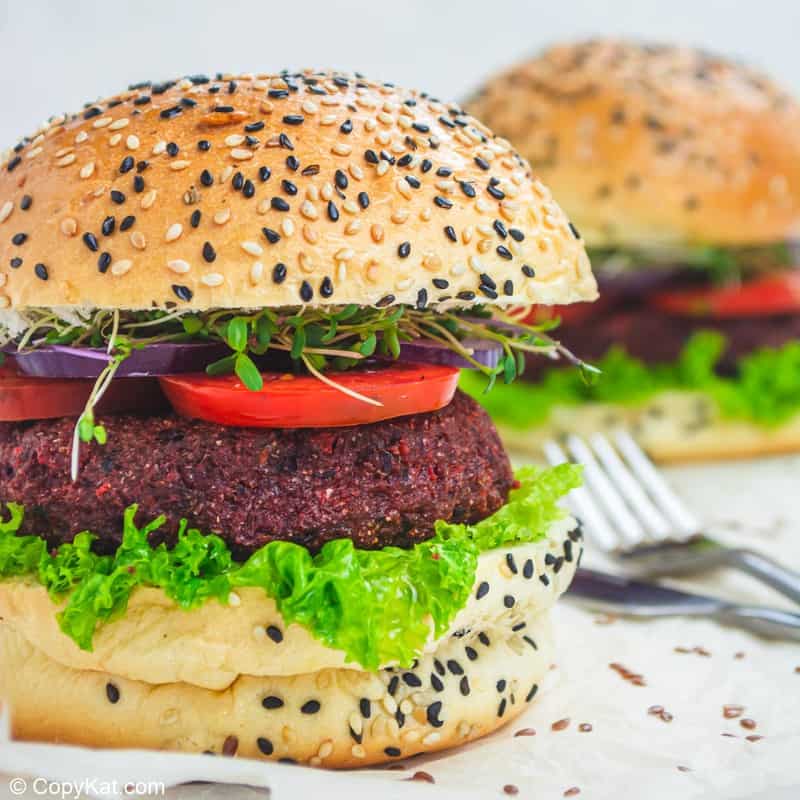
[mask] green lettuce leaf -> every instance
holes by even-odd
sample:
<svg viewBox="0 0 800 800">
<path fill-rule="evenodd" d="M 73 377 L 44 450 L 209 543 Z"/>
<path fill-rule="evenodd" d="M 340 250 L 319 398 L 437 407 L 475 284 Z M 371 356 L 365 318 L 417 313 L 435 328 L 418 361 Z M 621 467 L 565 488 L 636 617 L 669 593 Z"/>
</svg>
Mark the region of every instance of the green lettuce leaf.
<svg viewBox="0 0 800 800">
<path fill-rule="evenodd" d="M 555 368 L 546 371 L 539 382 L 497 386 L 489 393 L 484 393 L 485 379 L 473 373 L 463 371 L 460 386 L 482 404 L 498 423 L 521 430 L 545 423 L 553 407 L 588 402 L 630 404 L 643 403 L 659 392 L 669 390 L 700 391 L 710 396 L 715 402 L 722 418 L 747 420 L 767 427 L 778 426 L 800 412 L 800 342 L 792 341 L 777 349 L 766 348 L 752 352 L 739 360 L 737 376 L 723 377 L 716 374 L 715 367 L 725 349 L 725 338 L 712 330 L 692 334 L 676 363 L 650 365 L 630 356 L 621 348 L 613 347 L 598 364 L 601 374 L 593 385 L 587 384 L 576 370 Z"/>
<path fill-rule="evenodd" d="M 42 537 L 17 535 L 23 519 L 22 507 L 9 503 L 9 520 L 0 522 L 0 579 L 25 576 L 42 584 L 55 602 L 67 600 L 58 617 L 61 630 L 83 649 L 90 650 L 96 628 L 124 615 L 132 591 L 140 585 L 161 588 L 181 609 L 190 610 L 213 598 L 224 604 L 237 587 L 259 587 L 274 600 L 286 624 L 299 623 L 324 645 L 344 651 L 348 660 L 372 670 L 386 664 L 410 665 L 425 645 L 432 625 L 437 636 L 444 634 L 467 601 L 474 582 L 479 554 L 499 547 L 544 539 L 551 524 L 565 515 L 558 501 L 581 481 L 579 466 L 561 465 L 550 469 L 524 468 L 517 473 L 518 488 L 511 490 L 508 503 L 487 519 L 472 526 L 437 522 L 434 537 L 409 549 L 387 547 L 380 550 L 358 550 L 349 539 L 329 542 L 316 555 L 291 542 L 270 542 L 243 563 L 234 562 L 223 539 L 180 525 L 176 547 L 150 546 L 149 535 L 165 523 L 162 516 L 139 528 L 135 521 L 137 506 L 131 506 L 124 515 L 122 542 L 114 555 L 98 555 L 91 549 L 96 537 L 88 532 L 78 534 L 73 541 L 50 553 Z"/>
</svg>

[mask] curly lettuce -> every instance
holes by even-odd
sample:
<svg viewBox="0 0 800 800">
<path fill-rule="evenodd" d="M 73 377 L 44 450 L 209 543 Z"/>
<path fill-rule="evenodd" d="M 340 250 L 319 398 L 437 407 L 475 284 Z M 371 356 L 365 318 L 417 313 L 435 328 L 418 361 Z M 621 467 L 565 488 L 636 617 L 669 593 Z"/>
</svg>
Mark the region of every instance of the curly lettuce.
<svg viewBox="0 0 800 800">
<path fill-rule="evenodd" d="M 424 647 L 432 626 L 436 636 L 443 635 L 466 602 L 473 587 L 479 554 L 500 547 L 544 539 L 551 524 L 565 515 L 558 501 L 580 484 L 580 467 L 566 464 L 549 469 L 523 468 L 517 474 L 518 487 L 512 490 L 507 504 L 490 517 L 472 526 L 437 522 L 433 538 L 407 549 L 388 547 L 378 550 L 360 550 L 349 540 L 330 541 L 314 556 L 301 545 L 280 541 L 268 543 L 242 563 L 234 561 L 224 540 L 181 524 L 175 547 L 149 544 L 149 535 L 164 525 L 164 516 L 138 527 L 135 504 L 124 513 L 122 542 L 114 555 L 99 555 L 92 550 L 96 536 L 86 531 L 51 552 L 42 537 L 19 535 L 24 508 L 8 503 L 8 520 L 0 520 L 0 578 L 25 577 L 44 585 L 54 602 L 66 604 L 58 614 L 60 629 L 84 650 L 91 650 L 96 629 L 124 615 L 132 592 L 139 586 L 158 587 L 182 609 L 189 611 L 212 599 L 225 603 L 238 587 L 259 587 L 274 600 L 285 622 L 303 625 L 319 642 L 344 652 L 348 660 L 371 670 L 386 664 L 410 665 Z"/>
<path fill-rule="evenodd" d="M 631 405 L 645 402 L 659 392 L 670 390 L 699 391 L 709 395 L 715 402 L 722 418 L 744 420 L 768 427 L 778 426 L 800 412 L 800 342 L 792 341 L 779 348 L 766 348 L 752 352 L 739 360 L 737 376 L 721 376 L 714 370 L 725 350 L 725 339 L 721 334 L 710 331 L 697 332 L 689 339 L 677 361 L 671 364 L 648 365 L 630 356 L 621 348 L 613 347 L 598 364 L 601 374 L 593 384 L 588 384 L 573 370 L 554 368 L 546 371 L 539 382 L 498 386 L 489 394 L 483 393 L 484 383 L 477 375 L 462 373 L 461 388 L 480 401 L 497 422 L 519 430 L 530 428 L 545 422 L 554 407 L 589 402 L 625 404 Z"/>
</svg>

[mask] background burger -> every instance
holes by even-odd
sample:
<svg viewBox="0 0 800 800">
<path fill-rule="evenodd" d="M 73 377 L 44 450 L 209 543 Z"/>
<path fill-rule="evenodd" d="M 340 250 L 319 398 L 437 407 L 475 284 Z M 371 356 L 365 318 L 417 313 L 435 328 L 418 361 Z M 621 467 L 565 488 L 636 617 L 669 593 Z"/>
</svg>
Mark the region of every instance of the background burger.
<svg viewBox="0 0 800 800">
<path fill-rule="evenodd" d="M 0 335 L 7 358 L 0 386 L 0 498 L 7 504 L 0 522 L 0 696 L 9 706 L 15 736 L 103 746 L 164 748 L 274 758 L 328 766 L 358 766 L 467 742 L 510 720 L 532 701 L 552 656 L 548 610 L 569 583 L 582 549 L 576 523 L 559 509 L 557 500 L 579 481 L 575 466 L 513 473 L 487 414 L 456 388 L 459 365 L 476 368 L 487 382 L 513 380 L 526 353 L 560 351 L 545 334 L 521 322 L 529 305 L 591 300 L 596 290 L 582 242 L 546 189 L 507 144 L 455 106 L 358 76 L 312 72 L 269 76 L 196 76 L 161 84 L 144 83 L 51 123 L 16 147 L 0 170 Z"/>
<path fill-rule="evenodd" d="M 516 385 L 487 397 L 488 406 L 515 444 L 534 447 L 558 430 L 592 431 L 618 420 L 635 428 L 653 456 L 668 459 L 750 455 L 800 448 L 800 282 L 796 241 L 800 228 L 800 110 L 796 102 L 766 78 L 736 63 L 688 48 L 609 41 L 591 41 L 556 47 L 494 79 L 472 102 L 469 108 L 517 146 L 555 193 L 585 238 L 601 288 L 601 303 L 556 311 L 564 320 L 560 341 L 602 368 L 605 377 L 591 388 L 562 370 L 531 363 L 526 376 L 537 383 Z"/>
</svg>

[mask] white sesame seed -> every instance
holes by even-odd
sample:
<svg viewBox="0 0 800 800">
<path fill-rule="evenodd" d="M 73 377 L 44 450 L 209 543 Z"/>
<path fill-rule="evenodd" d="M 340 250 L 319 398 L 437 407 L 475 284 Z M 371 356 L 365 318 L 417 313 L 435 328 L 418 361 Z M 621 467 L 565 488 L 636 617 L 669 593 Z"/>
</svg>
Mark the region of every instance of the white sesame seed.
<svg viewBox="0 0 800 800">
<path fill-rule="evenodd" d="M 300 212 L 306 219 L 314 220 L 318 218 L 318 212 L 316 208 L 313 204 L 308 201 L 304 201 L 300 207 Z"/>
<path fill-rule="evenodd" d="M 469 256 L 468 263 L 471 269 L 477 273 L 480 274 L 484 273 L 486 270 L 484 266 L 480 260 L 475 256 Z"/>
<path fill-rule="evenodd" d="M 110 137 L 109 141 L 109 145 L 113 147 L 117 146 L 121 140 L 123 134 L 115 133 Z"/>
<path fill-rule="evenodd" d="M 234 167 L 231 165 L 227 165 L 223 170 L 220 175 L 219 182 L 224 184 L 230 177 L 234 171 Z"/>
<path fill-rule="evenodd" d="M 323 742 L 318 751 L 318 756 L 322 759 L 324 759 L 331 755 L 333 751 L 333 744 L 330 740 L 326 740 L 328 741 Z"/>
<path fill-rule="evenodd" d="M 78 144 L 82 143 L 88 140 L 89 137 L 87 131 L 80 131 L 75 138 L 75 143 Z"/>
<path fill-rule="evenodd" d="M 337 272 L 336 276 L 339 283 L 345 282 L 347 275 L 347 266 L 346 262 L 339 262 L 337 266 Z"/>
<path fill-rule="evenodd" d="M 389 144 L 391 140 L 391 136 L 388 132 L 382 131 L 376 135 L 376 140 L 379 145 L 385 146 Z"/>
<path fill-rule="evenodd" d="M 75 235 L 78 229 L 77 222 L 74 218 L 68 217 L 62 220 L 60 224 L 60 229 L 62 233 L 66 236 L 70 237 Z"/>
<path fill-rule="evenodd" d="M 140 142 L 139 138 L 135 135 L 132 134 L 127 137 L 126 142 L 126 147 L 130 150 L 136 150 L 140 146 Z"/>
<path fill-rule="evenodd" d="M 241 244 L 241 248 L 246 252 L 254 256 L 259 256 L 263 254 L 263 248 L 258 243 L 251 241 L 242 241 Z"/>
<path fill-rule="evenodd" d="M 228 222 L 231 216 L 231 212 L 229 208 L 227 208 L 222 210 L 215 213 L 213 217 L 214 222 L 219 225 L 223 225 Z"/>
<path fill-rule="evenodd" d="M 440 740 L 441 736 L 438 732 L 432 732 L 424 736 L 422 740 L 422 744 L 428 746 L 436 743 Z"/>
<path fill-rule="evenodd" d="M 348 723 L 350 728 L 356 735 L 360 735 L 363 730 L 363 722 L 361 717 L 358 712 L 352 711 L 348 718 Z"/>
<path fill-rule="evenodd" d="M 333 114 L 323 115 L 320 119 L 320 125 L 328 126 L 334 124 L 337 119 L 337 115 Z"/>
<path fill-rule="evenodd" d="M 320 102 L 322 105 L 331 106 L 336 106 L 340 105 L 340 98 L 334 95 L 335 96 L 329 95 L 321 97 Z M 336 87 L 334 85 L 332 91 L 336 91 Z"/>
<path fill-rule="evenodd" d="M 331 151 L 336 155 L 345 156 L 350 154 L 352 151 L 352 146 L 339 142 L 337 142 L 332 146 Z"/>
<path fill-rule="evenodd" d="M 229 147 L 237 147 L 242 144 L 245 140 L 244 136 L 240 134 L 230 134 L 224 141 L 225 145 Z"/>
<path fill-rule="evenodd" d="M 293 235 L 295 228 L 293 221 L 289 217 L 283 219 L 281 223 L 281 229 L 285 237 L 289 237 Z"/>
<path fill-rule="evenodd" d="M 39 155 L 43 152 L 43 148 L 40 146 L 34 148 L 27 153 L 26 156 L 27 159 L 32 159 Z"/>
<path fill-rule="evenodd" d="M 396 210 L 392 213 L 391 218 L 392 222 L 396 224 L 401 224 L 405 223 L 408 219 L 409 215 L 409 210 L 402 208 Z"/>
<path fill-rule="evenodd" d="M 461 264 L 456 264 L 451 267 L 450 272 L 451 276 L 458 277 L 466 273 L 467 269 L 465 265 Z"/>
<path fill-rule="evenodd" d="M 173 223 L 167 230 L 165 237 L 167 242 L 171 242 L 177 240 L 182 235 L 183 229 L 182 224 L 178 223 Z"/>
<path fill-rule="evenodd" d="M 343 202 L 342 207 L 345 212 L 349 214 L 356 215 L 359 211 L 359 207 L 353 200 L 349 199 Z"/>
<path fill-rule="evenodd" d="M 264 273 L 264 266 L 262 262 L 255 262 L 250 269 L 249 276 L 251 284 L 256 285 L 262 280 Z"/>
<path fill-rule="evenodd" d="M 235 148 L 231 151 L 231 155 L 235 160 L 239 161 L 251 159 L 253 156 L 253 152 L 248 149 L 239 148 Z"/>
<path fill-rule="evenodd" d="M 74 151 L 74 146 L 66 146 L 68 147 L 61 148 L 54 153 L 54 158 L 60 158 Z"/>
<path fill-rule="evenodd" d="M 390 165 L 388 161 L 381 159 L 379 163 L 376 166 L 376 172 L 378 176 L 383 176 L 388 170 Z"/>
<path fill-rule="evenodd" d="M 156 199 L 157 195 L 157 190 L 151 189 L 143 195 L 141 202 L 141 208 L 145 210 L 149 209 L 154 203 Z"/>
<path fill-rule="evenodd" d="M 345 235 L 355 235 L 361 230 L 362 226 L 361 222 L 358 220 L 351 220 L 345 227 Z"/>
<path fill-rule="evenodd" d="M 139 231 L 134 231 L 130 236 L 130 240 L 133 247 L 138 250 L 144 250 L 146 247 L 146 239 L 143 233 Z"/>
<path fill-rule="evenodd" d="M 355 164 L 350 164 L 348 170 L 352 178 L 358 181 L 362 180 L 364 176 L 363 169 L 362 171 L 361 167 Z"/>
<path fill-rule="evenodd" d="M 0 223 L 6 221 L 11 214 L 14 208 L 14 205 L 12 201 L 6 201 L 0 210 Z"/>
<path fill-rule="evenodd" d="M 258 202 L 257 211 L 258 214 L 262 215 L 266 214 L 270 209 L 271 205 L 269 199 L 265 198 Z"/>
<path fill-rule="evenodd" d="M 212 287 L 216 287 L 222 285 L 224 282 L 224 276 L 219 273 L 206 273 L 201 277 L 201 281 L 205 286 Z"/>
<path fill-rule="evenodd" d="M 110 269 L 111 273 L 116 276 L 121 276 L 127 273 L 132 268 L 133 264 L 133 260 L 124 259 L 113 263 Z"/>
<path fill-rule="evenodd" d="M 191 162 L 187 160 L 177 160 L 170 162 L 170 169 L 174 171 L 182 170 L 190 166 Z"/>
<path fill-rule="evenodd" d="M 274 104 L 270 101 L 262 101 L 260 108 L 263 113 L 267 114 L 271 114 L 274 108 Z"/>
<path fill-rule="evenodd" d="M 94 173 L 95 169 L 95 162 L 89 162 L 82 167 L 79 174 L 82 179 L 88 179 Z"/>
<path fill-rule="evenodd" d="M 363 746 L 359 745 L 355 745 L 351 748 L 351 752 L 353 757 L 361 759 L 366 757 L 366 752 Z"/>
<path fill-rule="evenodd" d="M 55 162 L 57 167 L 64 167 L 70 165 L 76 161 L 76 155 L 73 153 L 69 153 Z"/>
<path fill-rule="evenodd" d="M 351 248 L 342 248 L 336 252 L 335 256 L 334 256 L 337 261 L 347 261 L 353 258 L 356 252 Z"/>
<path fill-rule="evenodd" d="M 162 154 L 166 152 L 167 142 L 163 140 L 159 140 L 154 146 L 152 150 L 152 155 L 158 155 Z"/>
<path fill-rule="evenodd" d="M 407 129 L 411 127 L 413 123 L 413 118 L 406 115 L 400 115 L 397 121 L 399 126 L 403 129 Z"/>
<path fill-rule="evenodd" d="M 129 125 L 129 118 L 122 118 L 113 122 L 108 126 L 110 130 L 115 131 L 123 129 Z"/>
<path fill-rule="evenodd" d="M 111 124 L 113 118 L 109 117 L 100 117 L 95 120 L 92 125 L 93 128 L 98 129 L 105 127 Z"/>
<path fill-rule="evenodd" d="M 302 104 L 301 107 L 304 112 L 308 114 L 313 114 L 317 112 L 318 108 L 315 103 L 309 100 L 305 100 Z"/>
<path fill-rule="evenodd" d="M 189 272 L 191 268 L 189 263 L 184 260 L 177 259 L 167 262 L 167 267 L 172 271 L 178 274 L 184 274 Z"/>
<path fill-rule="evenodd" d="M 238 594 L 234 592 L 230 592 L 227 599 L 230 606 L 235 608 L 241 606 L 241 598 Z"/>
<path fill-rule="evenodd" d="M 413 192 L 411 187 L 409 183 L 403 178 L 398 178 L 395 182 L 395 187 L 398 192 L 406 199 L 410 199 Z"/>
<path fill-rule="evenodd" d="M 312 260 L 308 257 L 306 253 L 300 252 L 298 256 L 298 262 L 301 269 L 304 273 L 312 273 L 314 270 L 314 266 Z"/>
<path fill-rule="evenodd" d="M 383 124 L 390 125 L 394 122 L 394 118 L 388 113 L 384 111 L 380 111 L 377 116 L 378 120 Z"/>
<path fill-rule="evenodd" d="M 412 278 L 408 277 L 397 281 L 394 287 L 399 291 L 404 291 L 410 287 L 413 282 Z"/>
<path fill-rule="evenodd" d="M 397 710 L 397 704 L 393 697 L 387 694 L 383 701 L 383 705 L 385 709 L 390 715 L 394 715 Z"/>
</svg>

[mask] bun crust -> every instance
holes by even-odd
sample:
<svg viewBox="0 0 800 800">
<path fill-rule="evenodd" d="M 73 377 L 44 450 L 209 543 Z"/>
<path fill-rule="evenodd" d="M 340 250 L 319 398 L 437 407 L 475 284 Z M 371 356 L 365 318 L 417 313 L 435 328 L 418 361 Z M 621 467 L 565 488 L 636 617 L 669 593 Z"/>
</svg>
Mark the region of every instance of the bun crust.
<svg viewBox="0 0 800 800">
<path fill-rule="evenodd" d="M 508 450 L 541 456 L 542 445 L 548 439 L 569 433 L 585 437 L 598 432 L 607 432 L 610 427 L 621 425 L 634 432 L 640 444 L 654 460 L 665 463 L 673 463 L 759 457 L 800 451 L 800 413 L 778 427 L 769 428 L 745 421 L 720 419 L 711 399 L 700 392 L 675 392 L 660 393 L 643 405 L 637 406 L 596 403 L 557 407 L 552 410 L 547 424 L 525 431 L 497 426 Z"/>
<path fill-rule="evenodd" d="M 658 245 L 664 243 L 730 245 L 766 243 L 790 239 L 800 232 L 800 141 L 795 133 L 800 125 L 800 105 L 767 78 L 739 64 L 694 49 L 661 45 L 651 46 L 613 40 L 596 40 L 557 46 L 495 78 L 467 104 L 468 109 L 514 143 L 551 188 L 592 246 Z"/>
<path fill-rule="evenodd" d="M 582 243 L 545 186 L 530 177 L 529 166 L 510 146 L 456 106 L 436 101 L 424 94 L 337 73 L 193 77 L 160 85 L 141 85 L 92 105 L 77 115 L 57 118 L 6 156 L 0 170 L 0 309 L 57 306 L 127 309 L 241 307 L 359 304 L 551 304 L 593 299 L 597 291 Z"/>
<path fill-rule="evenodd" d="M 189 613 L 155 600 L 153 591 L 136 589 L 125 617 L 98 630 L 94 653 L 81 652 L 53 624 L 56 609 L 41 588 L 21 581 L 0 583 L 0 699 L 8 703 L 15 737 L 109 747 L 138 747 L 281 758 L 330 767 L 361 766 L 452 746 L 483 736 L 514 718 L 532 699 L 553 658 L 549 609 L 570 583 L 582 550 L 574 519 L 559 521 L 541 542 L 492 552 L 480 558 L 475 591 L 446 636 L 433 641 L 413 667 L 366 672 L 343 662 L 342 654 L 324 647 L 297 626 L 284 627 L 271 602 L 256 590 L 240 593 L 241 604 L 225 607 L 210 603 Z M 257 619 L 260 625 L 280 624 L 284 638 L 278 643 L 266 637 L 253 643 L 253 621 Z"/>
</svg>

